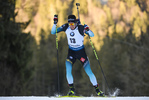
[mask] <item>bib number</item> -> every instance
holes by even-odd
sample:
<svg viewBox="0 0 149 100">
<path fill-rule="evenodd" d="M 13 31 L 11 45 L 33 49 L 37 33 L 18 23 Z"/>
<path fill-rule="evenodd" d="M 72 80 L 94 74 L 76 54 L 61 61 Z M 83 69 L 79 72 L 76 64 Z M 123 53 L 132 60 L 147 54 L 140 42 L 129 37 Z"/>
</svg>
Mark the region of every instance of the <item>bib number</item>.
<svg viewBox="0 0 149 100">
<path fill-rule="evenodd" d="M 70 38 L 70 42 L 72 43 L 76 43 L 76 42 L 75 38 Z"/>
</svg>

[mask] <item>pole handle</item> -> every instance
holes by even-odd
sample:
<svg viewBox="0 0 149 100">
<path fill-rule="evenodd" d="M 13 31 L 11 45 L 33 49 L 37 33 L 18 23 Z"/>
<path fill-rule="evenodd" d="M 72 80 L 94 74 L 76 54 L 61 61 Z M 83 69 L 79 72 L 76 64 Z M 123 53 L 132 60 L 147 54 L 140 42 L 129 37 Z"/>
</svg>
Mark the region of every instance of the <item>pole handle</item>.
<svg viewBox="0 0 149 100">
<path fill-rule="evenodd" d="M 76 3 L 76 6 L 80 6 L 80 3 Z"/>
</svg>

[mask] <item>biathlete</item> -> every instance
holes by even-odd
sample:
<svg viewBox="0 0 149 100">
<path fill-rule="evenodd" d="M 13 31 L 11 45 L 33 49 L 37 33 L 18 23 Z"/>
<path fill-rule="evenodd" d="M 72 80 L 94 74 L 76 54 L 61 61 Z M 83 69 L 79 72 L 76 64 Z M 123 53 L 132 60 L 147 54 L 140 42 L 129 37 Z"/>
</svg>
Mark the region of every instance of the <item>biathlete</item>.
<svg viewBox="0 0 149 100">
<path fill-rule="evenodd" d="M 90 63 L 85 51 L 84 44 L 83 45 L 84 39 L 84 33 L 85 33 L 91 37 L 94 37 L 94 33 L 91 31 L 87 25 L 83 25 L 77 23 L 81 21 L 79 21 L 77 20 L 75 15 L 69 15 L 68 18 L 68 23 L 65 24 L 58 28 L 57 29 L 57 33 L 64 31 L 66 33 L 68 42 L 68 46 L 69 46 L 67 58 L 65 63 L 66 67 L 66 77 L 69 85 L 69 89 L 68 96 L 75 95 L 75 91 L 73 78 L 72 73 L 72 67 L 76 60 L 77 59 L 81 62 L 85 71 L 89 77 L 90 81 L 95 88 L 96 94 L 99 96 L 104 96 L 104 93 L 99 89 L 99 85 L 98 84 L 95 76 L 92 71 L 90 67 Z M 56 34 L 56 27 L 58 20 L 58 16 L 56 15 L 54 15 L 54 24 L 51 31 L 51 34 Z"/>
</svg>

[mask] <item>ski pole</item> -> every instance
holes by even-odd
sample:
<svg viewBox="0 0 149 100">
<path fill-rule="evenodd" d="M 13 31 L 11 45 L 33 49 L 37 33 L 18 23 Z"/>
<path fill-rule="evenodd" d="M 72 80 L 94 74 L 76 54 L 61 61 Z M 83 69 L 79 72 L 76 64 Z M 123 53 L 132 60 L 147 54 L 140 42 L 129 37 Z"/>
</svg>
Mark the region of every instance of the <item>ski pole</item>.
<svg viewBox="0 0 149 100">
<path fill-rule="evenodd" d="M 60 88 L 59 75 L 59 61 L 58 48 L 58 41 L 57 28 L 57 24 L 56 26 L 56 43 L 57 55 L 57 67 L 58 79 L 58 95 L 60 95 Z"/>
<path fill-rule="evenodd" d="M 80 19 L 79 15 L 79 11 L 78 8 L 79 10 L 78 6 L 80 6 L 80 3 L 76 3 L 78 14 L 78 19 Z"/>
<path fill-rule="evenodd" d="M 90 42 L 90 43 L 93 49 L 94 53 L 99 65 L 104 78 L 107 86 L 108 88 L 109 93 L 110 92 L 109 89 L 110 91 L 109 86 L 107 80 L 104 74 L 103 70 L 99 61 L 99 59 L 97 55 L 96 51 L 93 44 L 89 35 L 88 34 Z"/>
<path fill-rule="evenodd" d="M 78 15 L 78 19 L 80 19 L 79 15 L 79 11 L 78 8 L 79 10 L 78 6 L 80 6 L 80 3 L 76 3 Z"/>
</svg>

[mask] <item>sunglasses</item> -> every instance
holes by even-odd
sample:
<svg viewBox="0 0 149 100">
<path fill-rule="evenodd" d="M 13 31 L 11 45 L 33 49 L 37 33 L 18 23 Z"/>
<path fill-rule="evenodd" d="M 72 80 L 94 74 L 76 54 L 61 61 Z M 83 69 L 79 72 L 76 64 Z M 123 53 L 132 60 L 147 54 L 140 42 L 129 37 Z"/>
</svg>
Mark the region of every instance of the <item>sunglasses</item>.
<svg viewBox="0 0 149 100">
<path fill-rule="evenodd" d="M 75 23 L 69 23 L 69 26 L 71 26 L 75 25 Z"/>
</svg>

